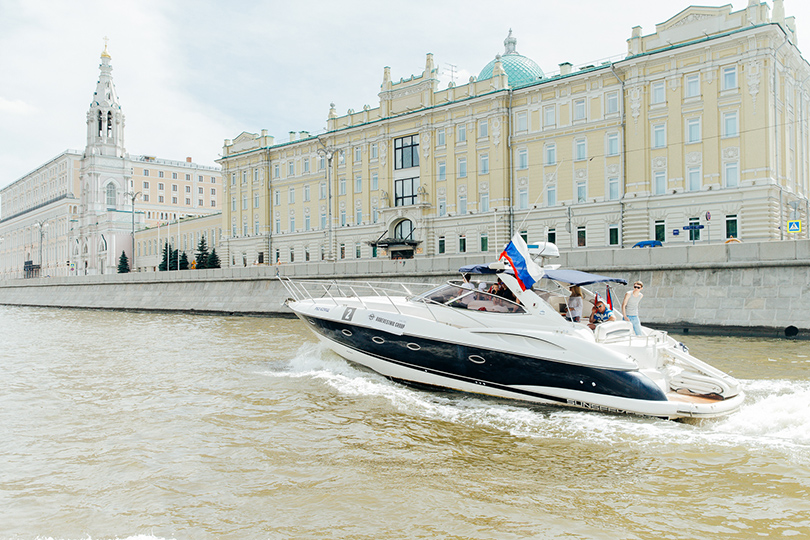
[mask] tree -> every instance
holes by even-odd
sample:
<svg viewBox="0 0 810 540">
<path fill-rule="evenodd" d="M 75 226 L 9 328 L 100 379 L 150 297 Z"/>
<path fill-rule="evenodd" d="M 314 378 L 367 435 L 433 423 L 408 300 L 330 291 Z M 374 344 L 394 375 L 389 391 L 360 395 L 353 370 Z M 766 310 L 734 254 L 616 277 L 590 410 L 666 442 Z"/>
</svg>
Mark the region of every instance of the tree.
<svg viewBox="0 0 810 540">
<path fill-rule="evenodd" d="M 119 259 L 118 266 L 118 273 L 130 273 L 130 267 L 128 259 L 124 251 L 122 253 Z"/>
<path fill-rule="evenodd" d="M 185 270 L 189 269 L 189 263 L 187 255 L 185 251 L 180 255 L 179 266 L 179 270 Z"/>
<path fill-rule="evenodd" d="M 206 240 L 204 235 L 202 235 L 199 243 L 197 249 L 195 256 L 196 264 L 196 269 L 203 269 L 207 268 L 207 264 L 209 256 Z"/>
<path fill-rule="evenodd" d="M 176 270 L 178 269 L 178 250 L 174 250 L 170 249 L 168 243 L 164 244 L 163 255 L 162 261 L 159 266 L 159 271 Z"/>
<path fill-rule="evenodd" d="M 207 262 L 207 268 L 220 268 L 220 260 L 216 253 L 216 249 L 214 247 L 209 255 Z"/>
</svg>

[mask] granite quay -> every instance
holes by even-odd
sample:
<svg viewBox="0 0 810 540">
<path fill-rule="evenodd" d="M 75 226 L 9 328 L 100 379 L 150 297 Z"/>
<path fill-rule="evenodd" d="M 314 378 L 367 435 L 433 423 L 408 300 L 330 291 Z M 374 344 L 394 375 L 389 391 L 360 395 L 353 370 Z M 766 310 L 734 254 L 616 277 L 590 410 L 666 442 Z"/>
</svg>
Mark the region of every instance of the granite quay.
<svg viewBox="0 0 810 540">
<path fill-rule="evenodd" d="M 632 249 L 616 249 L 565 252 L 555 261 L 564 267 L 621 276 L 629 281 L 642 280 L 645 284 L 641 315 L 644 324 L 681 331 L 767 335 L 810 338 L 810 324 L 806 309 L 810 299 L 810 240 Z M 491 262 L 496 257 L 493 253 L 423 259 L 316 262 L 234 268 L 11 280 L 0 281 L 0 304 L 76 308 L 280 316 L 290 316 L 291 312 L 283 305 L 287 293 L 275 277 L 384 281 L 403 280 L 413 282 L 437 283 L 458 277 L 457 271 L 463 264 Z"/>
</svg>

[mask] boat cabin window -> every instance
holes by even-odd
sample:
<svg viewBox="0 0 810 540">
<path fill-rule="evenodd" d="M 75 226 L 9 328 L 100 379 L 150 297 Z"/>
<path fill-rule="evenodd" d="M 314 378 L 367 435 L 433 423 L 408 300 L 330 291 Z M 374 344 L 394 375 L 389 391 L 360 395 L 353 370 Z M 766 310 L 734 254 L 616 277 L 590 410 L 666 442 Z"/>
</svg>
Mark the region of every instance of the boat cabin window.
<svg viewBox="0 0 810 540">
<path fill-rule="evenodd" d="M 497 313 L 526 313 L 523 306 L 510 300 L 481 290 L 465 288 L 459 283 L 449 282 L 443 285 L 414 298 L 414 300 L 429 303 L 446 305 L 454 308 Z M 473 282 L 473 286 L 477 287 L 478 283 Z"/>
</svg>

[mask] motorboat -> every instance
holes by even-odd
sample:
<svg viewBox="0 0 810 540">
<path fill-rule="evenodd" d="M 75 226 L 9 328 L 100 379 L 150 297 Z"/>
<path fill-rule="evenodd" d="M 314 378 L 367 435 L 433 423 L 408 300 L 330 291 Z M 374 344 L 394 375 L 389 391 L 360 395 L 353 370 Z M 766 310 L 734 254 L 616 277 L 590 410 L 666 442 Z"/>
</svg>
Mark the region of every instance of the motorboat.
<svg viewBox="0 0 810 540">
<path fill-rule="evenodd" d="M 589 328 L 586 318 L 579 322 L 567 319 L 569 287 L 578 284 L 583 292 L 583 313 L 588 313 L 597 300 L 615 298 L 612 287 L 628 283 L 623 279 L 544 265 L 542 279 L 525 290 L 510 267 L 501 261 L 487 265 L 475 265 L 459 269 L 474 278 L 451 280 L 438 285 L 345 281 L 326 281 L 280 278 L 291 297 L 285 303 L 329 349 L 346 359 L 392 379 L 414 384 L 537 403 L 670 419 L 719 417 L 739 410 L 745 395 L 736 379 L 691 355 L 687 347 L 663 331 L 642 327 L 642 335 L 636 335 L 630 322 L 623 320 L 619 309 L 613 311 L 616 319 Z M 503 283 L 509 293 L 489 292 L 493 283 Z"/>
</svg>

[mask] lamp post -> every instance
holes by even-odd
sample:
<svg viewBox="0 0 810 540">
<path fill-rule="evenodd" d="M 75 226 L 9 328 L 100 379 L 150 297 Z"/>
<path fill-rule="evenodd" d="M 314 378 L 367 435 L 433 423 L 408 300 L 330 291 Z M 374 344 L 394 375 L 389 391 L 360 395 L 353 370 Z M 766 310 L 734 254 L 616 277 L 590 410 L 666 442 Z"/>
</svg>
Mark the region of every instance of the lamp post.
<svg viewBox="0 0 810 540">
<path fill-rule="evenodd" d="M 43 259 L 43 238 L 45 233 L 45 229 L 50 225 L 44 220 L 37 220 L 33 225 L 39 229 L 40 237 L 40 243 L 39 250 L 40 254 L 39 261 L 39 267 L 40 272 L 38 277 L 42 277 Z"/>
<path fill-rule="evenodd" d="M 331 261 L 334 260 L 333 252 L 334 238 L 332 212 L 332 184 L 331 180 L 332 164 L 332 160 L 335 152 L 333 148 L 324 146 L 324 147 L 317 150 L 318 155 L 326 158 L 327 162 L 327 180 L 328 202 L 327 216 L 328 220 L 328 231 L 329 241 L 327 259 Z"/>
<path fill-rule="evenodd" d="M 141 196 L 142 192 L 134 192 L 134 190 L 124 194 L 131 199 L 132 209 L 131 207 L 132 220 L 131 239 L 132 239 L 131 262 L 130 267 L 131 271 L 135 271 L 135 240 L 134 236 L 135 228 L 135 215 L 134 208 L 135 200 Z"/>
</svg>

